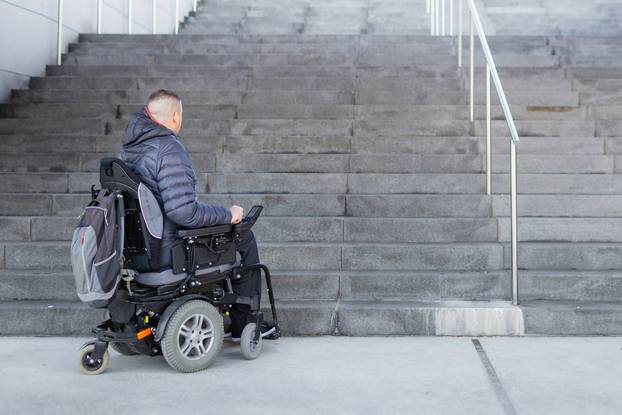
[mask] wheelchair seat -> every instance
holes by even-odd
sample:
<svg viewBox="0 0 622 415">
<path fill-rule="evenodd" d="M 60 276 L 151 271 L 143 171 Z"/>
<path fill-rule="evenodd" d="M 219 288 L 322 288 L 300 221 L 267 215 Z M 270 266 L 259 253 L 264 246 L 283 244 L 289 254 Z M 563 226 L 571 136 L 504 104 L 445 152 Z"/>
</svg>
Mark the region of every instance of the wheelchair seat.
<svg viewBox="0 0 622 415">
<path fill-rule="evenodd" d="M 140 284 L 149 287 L 158 287 L 158 286 L 174 284 L 183 280 L 187 277 L 187 273 L 184 272 L 175 274 L 172 269 L 167 269 L 159 272 L 142 272 L 137 275 L 134 280 Z M 203 277 L 212 274 L 216 275 L 223 274 L 233 269 L 241 266 L 241 257 L 239 253 L 236 253 L 236 261 L 233 263 L 228 263 L 210 267 L 198 270 L 195 274 L 198 277 Z"/>
<path fill-rule="evenodd" d="M 102 188 L 117 192 L 119 201 L 117 212 L 119 229 L 119 242 L 118 251 L 123 253 L 126 268 L 136 271 L 134 281 L 144 286 L 153 287 L 172 284 L 185 280 L 190 269 L 194 270 L 194 276 L 205 279 L 212 275 L 217 277 L 241 265 L 240 255 L 235 248 L 236 228 L 228 224 L 188 230 L 178 230 L 178 237 L 171 249 L 172 265 L 163 267 L 160 261 L 160 255 L 164 217 L 161 209 L 154 195 L 140 179 L 122 160 L 115 158 L 103 158 L 100 165 L 100 183 Z"/>
</svg>

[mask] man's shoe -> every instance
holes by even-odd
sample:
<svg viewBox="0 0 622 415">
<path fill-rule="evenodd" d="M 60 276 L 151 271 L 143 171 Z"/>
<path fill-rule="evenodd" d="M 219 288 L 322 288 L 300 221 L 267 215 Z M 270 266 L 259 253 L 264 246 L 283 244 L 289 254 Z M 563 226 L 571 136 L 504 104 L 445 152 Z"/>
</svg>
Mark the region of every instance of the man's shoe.
<svg viewBox="0 0 622 415">
<path fill-rule="evenodd" d="M 261 326 L 261 337 L 270 340 L 274 340 L 279 338 L 281 334 L 278 325 L 273 321 L 262 321 Z"/>
</svg>

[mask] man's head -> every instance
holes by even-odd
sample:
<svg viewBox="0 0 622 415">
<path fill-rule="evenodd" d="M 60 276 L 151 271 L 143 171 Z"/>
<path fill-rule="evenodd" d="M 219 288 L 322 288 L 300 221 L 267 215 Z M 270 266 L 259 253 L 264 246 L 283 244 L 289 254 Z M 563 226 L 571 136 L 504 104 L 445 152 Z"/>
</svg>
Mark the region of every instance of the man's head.
<svg viewBox="0 0 622 415">
<path fill-rule="evenodd" d="M 180 132 L 182 124 L 182 102 L 178 95 L 170 91 L 160 89 L 151 94 L 148 100 L 147 107 L 153 118 L 158 122 L 174 132 L 177 136 Z"/>
</svg>

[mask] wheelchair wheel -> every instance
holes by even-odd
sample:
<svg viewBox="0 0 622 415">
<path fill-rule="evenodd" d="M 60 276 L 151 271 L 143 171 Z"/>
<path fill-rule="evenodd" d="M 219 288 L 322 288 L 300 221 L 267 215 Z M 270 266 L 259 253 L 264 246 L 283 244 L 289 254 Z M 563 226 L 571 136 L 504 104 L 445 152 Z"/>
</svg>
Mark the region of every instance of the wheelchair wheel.
<svg viewBox="0 0 622 415">
<path fill-rule="evenodd" d="M 96 375 L 100 374 L 106 370 L 108 366 L 109 362 L 109 354 L 107 350 L 104 353 L 102 358 L 97 360 L 92 357 L 95 348 L 94 344 L 90 343 L 91 344 L 87 344 L 80 350 L 79 361 L 80 368 L 82 372 L 88 375 Z"/>
<path fill-rule="evenodd" d="M 253 360 L 257 358 L 260 354 L 262 350 L 263 344 L 263 338 L 260 336 L 256 342 L 254 339 L 256 327 L 256 323 L 248 323 L 244 328 L 241 335 L 240 340 L 240 344 L 241 352 L 244 358 L 248 360 Z"/>
<path fill-rule="evenodd" d="M 222 316 L 214 306 L 202 300 L 193 300 L 184 304 L 174 312 L 166 327 L 161 343 L 162 352 L 167 363 L 173 368 L 181 372 L 194 372 L 203 370 L 210 366 L 222 348 L 224 333 Z"/>
<path fill-rule="evenodd" d="M 110 343 L 110 347 L 117 352 L 122 355 L 129 356 L 137 355 L 139 354 L 131 345 L 124 343 Z"/>
</svg>

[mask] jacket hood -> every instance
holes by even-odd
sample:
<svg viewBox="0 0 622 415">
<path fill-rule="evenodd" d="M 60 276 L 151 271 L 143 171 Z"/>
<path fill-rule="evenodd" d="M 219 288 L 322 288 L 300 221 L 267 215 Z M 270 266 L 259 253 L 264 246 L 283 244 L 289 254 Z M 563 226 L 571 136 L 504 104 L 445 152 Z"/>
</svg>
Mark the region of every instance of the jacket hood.
<svg viewBox="0 0 622 415">
<path fill-rule="evenodd" d="M 146 111 L 145 109 L 132 115 L 124 134 L 123 141 L 123 147 L 129 147 L 143 143 L 148 140 L 155 138 L 170 136 L 175 136 L 174 132 L 153 120 Z"/>
</svg>

